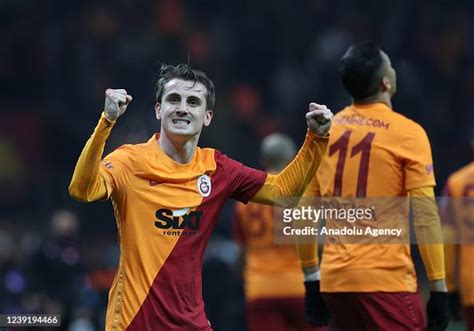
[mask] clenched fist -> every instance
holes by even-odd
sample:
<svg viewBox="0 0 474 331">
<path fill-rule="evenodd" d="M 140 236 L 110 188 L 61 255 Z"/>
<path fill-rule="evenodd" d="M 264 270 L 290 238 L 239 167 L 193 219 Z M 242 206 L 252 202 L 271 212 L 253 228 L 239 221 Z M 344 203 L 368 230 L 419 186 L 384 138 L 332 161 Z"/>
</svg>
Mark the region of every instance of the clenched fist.
<svg viewBox="0 0 474 331">
<path fill-rule="evenodd" d="M 127 107 L 132 100 L 132 96 L 127 94 L 127 91 L 124 89 L 107 89 L 105 93 L 105 98 L 104 113 L 106 118 L 110 121 L 114 121 L 124 113 Z"/>
<path fill-rule="evenodd" d="M 333 115 L 331 111 L 324 105 L 320 105 L 316 103 L 310 103 L 309 110 L 306 115 L 306 119 L 308 127 L 310 131 L 319 135 L 320 136 L 326 136 L 328 133 L 332 123 L 332 119 Z"/>
</svg>

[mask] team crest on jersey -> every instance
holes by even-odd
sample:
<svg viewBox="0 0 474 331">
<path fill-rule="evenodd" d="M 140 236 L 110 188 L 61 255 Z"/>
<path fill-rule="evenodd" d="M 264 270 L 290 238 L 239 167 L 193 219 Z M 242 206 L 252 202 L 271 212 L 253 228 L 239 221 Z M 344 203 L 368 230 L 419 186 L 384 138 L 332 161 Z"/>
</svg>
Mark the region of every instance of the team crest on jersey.
<svg viewBox="0 0 474 331">
<path fill-rule="evenodd" d="M 200 193 L 203 197 L 207 197 L 210 195 L 211 191 L 211 181 L 210 177 L 205 174 L 202 175 L 197 178 L 197 186 Z"/>
</svg>

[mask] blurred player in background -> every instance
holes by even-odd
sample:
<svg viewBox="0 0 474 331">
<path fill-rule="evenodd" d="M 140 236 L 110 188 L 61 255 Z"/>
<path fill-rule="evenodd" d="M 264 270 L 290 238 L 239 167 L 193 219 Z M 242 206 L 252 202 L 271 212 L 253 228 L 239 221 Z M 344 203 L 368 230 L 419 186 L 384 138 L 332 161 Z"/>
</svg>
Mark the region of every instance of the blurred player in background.
<svg viewBox="0 0 474 331">
<path fill-rule="evenodd" d="M 448 289 L 453 300 L 453 308 L 456 308 L 456 299 L 460 296 L 464 312 L 464 318 L 467 326 L 466 330 L 470 331 L 474 330 L 474 265 L 473 261 L 474 253 L 474 162 L 471 163 L 452 174 L 448 179 L 444 189 L 444 194 L 447 198 L 443 201 L 442 216 L 446 241 L 445 250 Z M 454 311 L 455 316 L 458 311 Z"/>
<path fill-rule="evenodd" d="M 411 199 L 414 216 L 414 225 L 421 255 L 429 279 L 430 297 L 427 308 L 428 325 L 427 330 L 444 330 L 448 323 L 448 300 L 446 286 L 442 234 L 433 188 L 435 183 L 430 145 L 427 135 L 421 126 L 393 110 L 391 100 L 396 90 L 396 74 L 388 56 L 372 42 L 362 42 L 349 48 L 340 61 L 339 71 L 345 88 L 352 98 L 353 103 L 335 115 L 328 150 L 312 182 L 305 193 L 307 197 L 420 197 L 424 199 Z M 325 325 L 331 315 L 340 331 L 377 330 L 424 330 L 424 316 L 409 244 L 349 244 L 339 237 L 337 244 L 325 243 L 320 270 L 317 264 L 316 245 L 308 252 L 308 246 L 298 246 L 302 257 L 302 264 L 305 276 L 307 318 L 315 325 Z"/>
<path fill-rule="evenodd" d="M 88 202 L 111 198 L 117 222 L 120 248 L 120 261 L 110 293 L 106 319 L 106 330 L 212 330 L 205 313 L 202 297 L 201 269 L 203 254 L 219 214 L 226 200 L 231 198 L 246 203 L 250 201 L 269 204 L 291 205 L 294 197 L 302 194 L 326 149 L 332 114 L 326 107 L 312 102 L 306 116 L 308 130 L 304 145 L 289 166 L 277 174 L 270 174 L 247 167 L 214 149 L 197 147 L 202 128 L 211 124 L 215 100 L 214 83 L 202 72 L 184 64 L 176 66 L 163 65 L 156 89 L 155 115 L 161 122 L 160 133 L 156 133 L 144 144 L 124 145 L 102 159 L 105 143 L 118 118 L 124 113 L 132 98 L 125 89 L 108 89 L 105 94 L 105 107 L 96 129 L 86 144 L 78 160 L 69 189 L 70 195 L 83 202 Z"/>
<path fill-rule="evenodd" d="M 244 268 L 245 293 L 246 297 L 246 317 L 249 331 L 283 331 L 324 330 L 312 327 L 305 321 L 303 310 L 304 306 L 304 288 L 297 254 L 294 245 L 275 245 L 274 240 L 274 207 L 250 202 L 249 204 L 236 203 L 235 208 L 234 230 L 235 240 L 241 245 Z M 275 133 L 266 137 L 261 144 L 261 162 L 268 173 L 278 173 L 293 159 L 296 153 L 296 148 L 293 142 L 288 136 L 279 133 Z"/>
</svg>

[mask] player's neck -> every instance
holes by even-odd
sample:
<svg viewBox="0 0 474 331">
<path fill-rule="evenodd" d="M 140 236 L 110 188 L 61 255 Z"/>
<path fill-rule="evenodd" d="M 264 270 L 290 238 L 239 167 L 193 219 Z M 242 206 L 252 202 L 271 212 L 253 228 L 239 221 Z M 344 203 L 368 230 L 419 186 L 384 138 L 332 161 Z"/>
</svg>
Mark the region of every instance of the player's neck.
<svg viewBox="0 0 474 331">
<path fill-rule="evenodd" d="M 358 105 L 364 105 L 376 103 L 382 103 L 386 105 L 390 108 L 392 109 L 391 97 L 385 93 L 384 94 L 380 94 L 361 99 L 353 100 L 353 104 Z"/>
<path fill-rule="evenodd" d="M 189 163 L 193 159 L 196 148 L 198 142 L 199 136 L 190 137 L 184 136 L 176 136 L 170 137 L 163 131 L 162 131 L 158 140 L 158 143 L 160 147 L 166 155 L 178 163 L 183 164 Z"/>
</svg>

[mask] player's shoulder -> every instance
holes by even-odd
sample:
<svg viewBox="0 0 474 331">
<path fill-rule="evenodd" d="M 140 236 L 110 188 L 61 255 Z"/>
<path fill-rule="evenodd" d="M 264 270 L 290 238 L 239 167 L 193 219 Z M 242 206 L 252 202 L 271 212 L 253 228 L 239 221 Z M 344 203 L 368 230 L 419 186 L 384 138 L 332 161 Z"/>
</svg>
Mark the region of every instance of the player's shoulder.
<svg viewBox="0 0 474 331">
<path fill-rule="evenodd" d="M 394 110 L 390 113 L 391 133 L 395 137 L 397 141 L 402 142 L 407 142 L 409 150 L 410 149 L 417 146 L 412 144 L 422 143 L 420 146 L 424 146 L 427 141 L 429 144 L 429 139 L 427 134 L 423 126 L 414 120 Z"/>
<path fill-rule="evenodd" d="M 216 168 L 220 173 L 224 173 L 226 178 L 230 178 L 234 175 L 240 173 L 245 170 L 245 165 L 217 149 L 213 149 L 214 153 L 214 157 Z"/>
<path fill-rule="evenodd" d="M 215 149 L 205 148 L 213 151 L 214 159 L 215 159 L 217 163 L 224 164 L 238 162 L 221 151 L 217 149 Z"/>
<path fill-rule="evenodd" d="M 474 179 L 474 162 L 472 162 L 468 164 L 457 170 L 451 174 L 448 178 L 448 183 L 453 184 L 461 181 L 464 182 L 467 178 Z"/>
<path fill-rule="evenodd" d="M 139 154 L 141 149 L 139 145 L 141 144 L 124 144 L 118 147 L 109 154 L 108 157 L 112 157 L 116 158 L 127 159 L 132 158 Z"/>
<path fill-rule="evenodd" d="M 391 115 L 397 126 L 404 127 L 421 132 L 425 132 L 424 128 L 419 123 L 403 114 L 400 113 L 395 110 L 391 112 Z"/>
<path fill-rule="evenodd" d="M 457 170 L 451 174 L 448 178 L 446 182 L 445 189 L 449 196 L 459 196 L 463 194 L 462 192 L 463 188 L 468 183 L 474 182 L 474 162 L 471 163 Z"/>
<path fill-rule="evenodd" d="M 234 159 L 230 157 L 218 150 L 214 150 L 215 155 L 216 167 L 220 173 L 224 174 L 226 178 L 230 179 L 238 177 L 242 179 L 243 178 L 262 180 L 262 177 L 264 182 L 267 175 L 265 171 L 248 166 L 241 162 Z"/>
<path fill-rule="evenodd" d="M 138 161 L 136 160 L 148 154 L 147 151 L 150 147 L 150 142 L 143 142 L 141 143 L 132 143 L 124 144 L 118 147 L 105 157 L 108 159 L 113 159 L 121 161 L 123 163 L 133 163 Z"/>
</svg>

